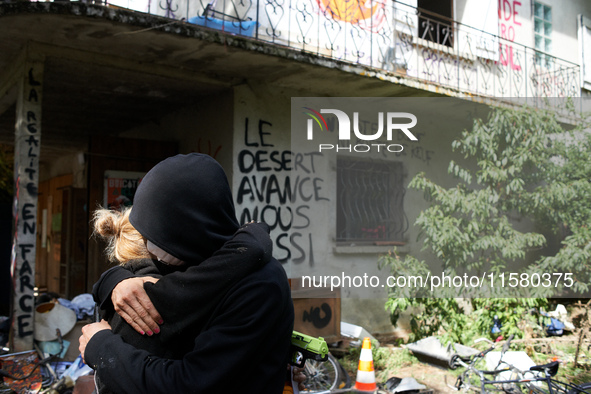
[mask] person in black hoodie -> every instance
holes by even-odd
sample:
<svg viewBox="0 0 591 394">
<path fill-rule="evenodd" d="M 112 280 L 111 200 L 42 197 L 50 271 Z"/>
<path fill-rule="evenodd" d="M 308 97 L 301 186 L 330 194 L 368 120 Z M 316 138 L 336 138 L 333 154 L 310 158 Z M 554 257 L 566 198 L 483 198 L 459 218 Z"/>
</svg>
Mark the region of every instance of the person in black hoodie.
<svg viewBox="0 0 591 394">
<path fill-rule="evenodd" d="M 123 210 L 96 209 L 93 216 L 94 234 L 104 239 L 107 243 L 105 253 L 109 260 L 137 275 L 148 276 L 156 280 L 150 280 L 153 284 L 165 274 L 188 268 L 184 262 L 162 255 L 157 258 L 147 250 L 147 241 L 129 222 L 130 207 Z M 234 282 L 251 272 L 260 268 L 271 259 L 272 245 L 269 235 L 269 227 L 263 223 L 250 223 L 241 227 L 234 236 L 209 258 L 200 264 L 194 271 L 210 270 L 219 276 L 217 283 L 224 281 Z M 153 355 L 166 358 L 179 359 L 190 350 L 187 345 L 193 342 L 195 334 L 191 328 L 192 315 L 186 315 L 183 325 L 177 324 L 164 326 L 161 335 L 145 335 L 134 330 L 113 308 L 106 305 L 106 309 L 101 315 L 109 324 L 113 333 L 121 336 L 123 340 L 136 348 L 145 350 Z M 101 371 L 97 371 L 95 375 L 97 394 L 111 393 L 101 377 Z M 162 313 L 167 317 L 169 312 L 166 310 Z M 209 299 L 203 299 L 201 303 L 207 303 Z"/>
<path fill-rule="evenodd" d="M 266 264 L 234 281 L 226 279 L 222 272 L 233 268 L 216 265 L 199 270 L 200 265 L 222 247 L 238 229 L 230 189 L 223 170 L 211 157 L 197 153 L 167 158 L 148 172 L 138 187 L 129 221 L 148 241 L 148 248 L 167 258 L 177 259 L 187 264 L 186 270 L 167 274 L 155 283 L 145 282 L 144 288 L 155 308 L 166 318 L 159 336 L 169 335 L 187 330 L 194 334 L 182 359 L 159 357 L 133 346 L 111 331 L 105 322 L 85 326 L 80 341 L 80 350 L 87 364 L 99 371 L 102 381 L 113 393 L 219 393 L 234 390 L 252 394 L 281 393 L 286 374 L 294 315 L 288 282 L 282 266 L 273 258 Z M 112 307 L 111 296 L 117 287 L 134 278 L 134 274 L 119 266 L 106 271 L 94 288 L 102 309 Z"/>
</svg>

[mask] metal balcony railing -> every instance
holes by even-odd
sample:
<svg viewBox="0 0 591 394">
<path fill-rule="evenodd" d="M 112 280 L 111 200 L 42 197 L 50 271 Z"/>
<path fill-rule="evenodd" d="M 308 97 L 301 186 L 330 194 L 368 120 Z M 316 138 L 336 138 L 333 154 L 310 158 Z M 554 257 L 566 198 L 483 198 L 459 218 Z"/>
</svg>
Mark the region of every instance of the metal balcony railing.
<svg viewBox="0 0 591 394">
<path fill-rule="evenodd" d="M 545 54 L 500 37 L 391 0 L 110 0 L 103 3 L 184 21 L 233 34 L 314 54 L 318 56 L 368 67 L 377 71 L 451 89 L 463 94 L 500 98 L 580 97 L 580 69 L 577 64 Z"/>
</svg>

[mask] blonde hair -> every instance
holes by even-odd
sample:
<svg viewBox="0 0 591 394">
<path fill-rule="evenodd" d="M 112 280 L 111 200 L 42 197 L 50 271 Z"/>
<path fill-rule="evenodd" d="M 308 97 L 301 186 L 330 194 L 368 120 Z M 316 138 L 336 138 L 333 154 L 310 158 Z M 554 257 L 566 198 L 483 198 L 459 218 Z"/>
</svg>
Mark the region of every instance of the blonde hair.
<svg viewBox="0 0 591 394">
<path fill-rule="evenodd" d="M 93 220 L 94 234 L 99 236 L 107 242 L 105 253 L 110 262 L 117 262 L 122 265 L 130 260 L 146 258 L 151 258 L 146 246 L 144 237 L 133 227 L 129 221 L 129 215 L 132 207 L 128 207 L 121 211 L 111 210 L 102 208 L 95 211 L 93 215 Z"/>
</svg>

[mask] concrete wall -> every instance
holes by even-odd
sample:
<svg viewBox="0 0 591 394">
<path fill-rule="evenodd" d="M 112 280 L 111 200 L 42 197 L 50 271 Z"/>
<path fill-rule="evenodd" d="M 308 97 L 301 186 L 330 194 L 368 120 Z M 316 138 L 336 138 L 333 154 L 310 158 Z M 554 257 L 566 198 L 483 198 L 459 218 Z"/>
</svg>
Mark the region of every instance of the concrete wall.
<svg viewBox="0 0 591 394">
<path fill-rule="evenodd" d="M 217 95 L 204 97 L 203 99 L 162 118 L 157 122 L 151 122 L 129 131 L 120 136 L 127 138 L 136 138 L 157 140 L 178 141 L 179 153 L 199 152 L 207 154 L 215 158 L 221 163 L 230 180 L 233 160 L 232 143 L 233 123 L 232 125 L 233 100 L 231 91 Z"/>
<path fill-rule="evenodd" d="M 290 101 L 292 97 L 303 97 L 305 93 L 276 88 L 269 84 L 245 84 L 234 89 L 234 121 L 232 182 L 238 217 L 240 221 L 261 220 L 271 225 L 276 257 L 283 263 L 291 278 L 303 275 L 358 275 L 379 276 L 384 282 L 390 271 L 377 269 L 379 256 L 389 251 L 393 246 L 357 245 L 336 245 L 336 156 L 328 153 L 312 156 L 294 147 L 293 134 L 297 132 L 290 123 Z M 401 155 L 375 154 L 373 160 L 392 160 L 402 162 L 405 171 L 404 188 L 416 173 L 423 171 L 432 179 L 448 187 L 455 182 L 446 172 L 452 152 L 451 143 L 463 129 L 471 127 L 472 116 L 485 115 L 485 106 L 447 98 L 435 99 L 416 99 L 401 99 L 413 107 L 419 122 L 415 128 L 419 141 L 413 144 L 404 140 L 405 150 Z M 371 331 L 389 331 L 393 329 L 383 306 L 387 296 L 386 288 L 342 288 L 342 320 L 362 325 Z M 422 241 L 417 242 L 418 230 L 413 224 L 420 211 L 427 206 L 421 192 L 407 189 L 404 201 L 404 211 L 409 223 L 405 238 L 406 244 L 398 249 L 428 259 L 427 255 L 421 253 Z M 285 196 L 286 180 L 293 193 L 293 201 Z M 308 178 L 306 184 L 298 185 L 304 177 Z"/>
</svg>

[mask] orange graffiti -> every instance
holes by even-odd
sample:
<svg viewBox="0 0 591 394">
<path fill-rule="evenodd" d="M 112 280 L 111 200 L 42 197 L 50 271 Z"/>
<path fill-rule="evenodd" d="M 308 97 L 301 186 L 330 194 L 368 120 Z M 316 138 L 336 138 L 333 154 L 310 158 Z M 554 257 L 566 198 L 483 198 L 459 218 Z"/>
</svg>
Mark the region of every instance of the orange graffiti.
<svg viewBox="0 0 591 394">
<path fill-rule="evenodd" d="M 333 19 L 350 23 L 357 24 L 361 21 L 370 20 L 375 24 L 374 29 L 383 22 L 383 18 L 385 17 L 385 7 L 384 2 L 373 0 L 317 0 L 320 7 L 326 16 L 331 16 Z"/>
</svg>

